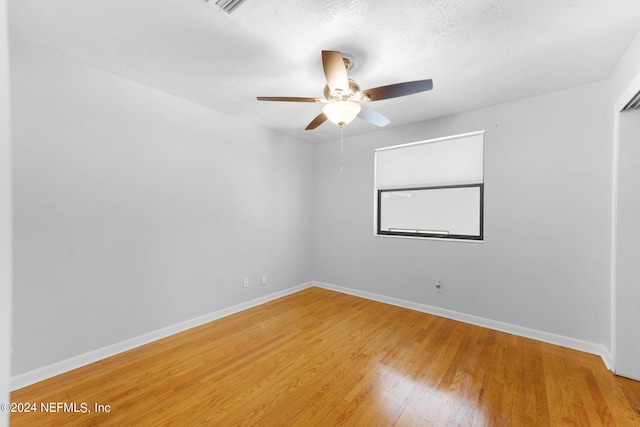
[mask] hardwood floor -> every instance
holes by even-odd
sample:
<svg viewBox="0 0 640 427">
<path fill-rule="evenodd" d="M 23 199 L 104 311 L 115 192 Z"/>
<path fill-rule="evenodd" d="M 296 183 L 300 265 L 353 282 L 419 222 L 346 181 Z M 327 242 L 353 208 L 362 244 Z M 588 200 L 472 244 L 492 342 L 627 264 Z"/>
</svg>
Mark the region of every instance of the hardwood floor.
<svg viewBox="0 0 640 427">
<path fill-rule="evenodd" d="M 597 425 L 640 426 L 640 419 L 632 399 L 640 394 L 640 383 L 615 377 L 596 356 L 414 311 L 317 288 L 312 288 L 207 324 L 13 392 L 12 402 L 36 402 L 37 413 L 11 413 L 12 426 L 85 425 L 190 425 L 331 426 L 342 425 L 453 426 L 534 426 Z M 75 403 L 78 412 L 86 406 L 88 413 L 76 412 L 43 412 L 41 406 L 49 402 Z M 94 404 L 109 405 L 109 412 L 96 412 Z"/>
<path fill-rule="evenodd" d="M 625 378 L 621 377 L 616 377 L 617 381 L 626 397 L 640 419 L 640 382 Z"/>
</svg>

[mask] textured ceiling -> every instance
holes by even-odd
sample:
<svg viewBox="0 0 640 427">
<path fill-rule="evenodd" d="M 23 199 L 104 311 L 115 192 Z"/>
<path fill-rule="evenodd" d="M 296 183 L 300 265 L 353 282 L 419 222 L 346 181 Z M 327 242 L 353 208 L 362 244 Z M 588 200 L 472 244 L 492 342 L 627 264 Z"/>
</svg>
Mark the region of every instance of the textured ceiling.
<svg viewBox="0 0 640 427">
<path fill-rule="evenodd" d="M 313 131 L 302 130 L 320 111 L 322 105 L 256 102 L 256 96 L 298 96 L 321 97 L 325 82 L 319 53 L 324 49 L 344 51 L 356 60 L 356 68 L 349 74 L 363 89 L 405 81 L 429 78 L 434 80 L 434 91 L 369 104 L 391 120 L 391 127 L 549 92 L 606 78 L 640 27 L 640 0 L 324 0 L 247 0 L 229 15 L 203 0 L 9 0 L 10 35 L 58 52 L 64 55 L 143 84 L 313 143 L 339 138 L 339 128 L 328 122 Z M 345 127 L 345 135 L 377 131 L 374 125 L 358 120 Z"/>
</svg>

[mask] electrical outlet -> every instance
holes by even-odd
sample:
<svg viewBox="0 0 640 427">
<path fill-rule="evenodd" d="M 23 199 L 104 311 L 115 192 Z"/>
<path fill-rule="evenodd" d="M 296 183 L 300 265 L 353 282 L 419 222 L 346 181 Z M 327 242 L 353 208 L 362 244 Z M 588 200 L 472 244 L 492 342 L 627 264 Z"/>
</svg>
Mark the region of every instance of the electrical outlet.
<svg viewBox="0 0 640 427">
<path fill-rule="evenodd" d="M 249 277 L 244 277 L 243 280 L 243 288 L 248 288 L 249 286 Z"/>
<path fill-rule="evenodd" d="M 440 292 L 440 293 L 444 292 L 442 283 L 440 279 L 436 279 L 435 282 L 435 286 L 436 292 Z"/>
<path fill-rule="evenodd" d="M 267 285 L 267 274 L 263 274 L 261 277 L 261 285 Z"/>
</svg>

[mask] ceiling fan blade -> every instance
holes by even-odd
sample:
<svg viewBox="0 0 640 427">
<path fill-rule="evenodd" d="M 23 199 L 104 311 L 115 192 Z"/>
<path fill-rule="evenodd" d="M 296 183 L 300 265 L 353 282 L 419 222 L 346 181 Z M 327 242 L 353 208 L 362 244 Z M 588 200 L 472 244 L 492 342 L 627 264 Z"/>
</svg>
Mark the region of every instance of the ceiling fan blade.
<svg viewBox="0 0 640 427">
<path fill-rule="evenodd" d="M 318 116 L 316 116 L 313 120 L 305 129 L 306 130 L 312 130 L 316 128 L 323 123 L 328 119 L 326 115 L 325 114 L 321 112 Z"/>
<path fill-rule="evenodd" d="M 341 91 L 346 93 L 349 89 L 349 82 L 346 67 L 341 53 L 334 51 L 326 51 L 322 50 L 322 60 L 324 72 L 327 80 L 327 83 L 331 92 Z"/>
<path fill-rule="evenodd" d="M 368 122 L 380 127 L 383 127 L 390 123 L 389 119 L 380 113 L 366 106 L 361 105 L 361 109 L 358 117 Z"/>
<path fill-rule="evenodd" d="M 431 79 L 423 80 L 400 83 L 366 90 L 362 92 L 363 98 L 373 101 L 405 96 L 430 90 L 433 88 L 433 83 Z"/>
<path fill-rule="evenodd" d="M 323 101 L 317 98 L 297 97 L 263 97 L 259 96 L 256 100 L 263 101 L 270 101 L 293 102 L 307 102 L 316 103 L 321 102 Z"/>
</svg>

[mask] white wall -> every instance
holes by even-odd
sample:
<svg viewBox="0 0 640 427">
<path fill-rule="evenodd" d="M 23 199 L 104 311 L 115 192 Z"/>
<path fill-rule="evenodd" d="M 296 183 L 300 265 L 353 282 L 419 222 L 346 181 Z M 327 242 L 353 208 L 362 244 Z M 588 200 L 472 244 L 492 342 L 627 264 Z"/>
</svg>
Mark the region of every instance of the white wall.
<svg viewBox="0 0 640 427">
<path fill-rule="evenodd" d="M 12 259 L 11 248 L 12 244 L 11 213 L 11 155 L 10 132 L 8 38 L 7 30 L 6 1 L 0 0 L 0 402 L 9 402 L 9 386 L 11 347 L 11 293 Z M 9 425 L 9 418 L 7 413 L 0 412 L 0 426 Z"/>
<path fill-rule="evenodd" d="M 13 376 L 59 361 L 308 281 L 310 274 L 310 225 L 311 146 L 76 62 L 15 39 L 11 45 L 14 145 L 15 272 Z M 258 286 L 260 274 L 268 273 L 269 286 Z M 251 277 L 250 289 L 241 289 L 243 276 Z"/>
<path fill-rule="evenodd" d="M 345 140 L 344 173 L 339 172 L 339 142 L 315 146 L 316 178 L 316 246 L 314 258 L 314 278 L 323 282 L 442 308 L 602 345 L 609 345 L 610 297 L 609 287 L 611 127 L 605 83 L 595 83 L 537 97 L 403 127 L 392 128 Z M 373 152 L 375 148 L 485 129 L 485 242 L 481 244 L 374 237 L 372 231 L 373 211 Z M 443 281 L 444 293 L 435 293 L 434 281 L 437 277 Z"/>
</svg>

